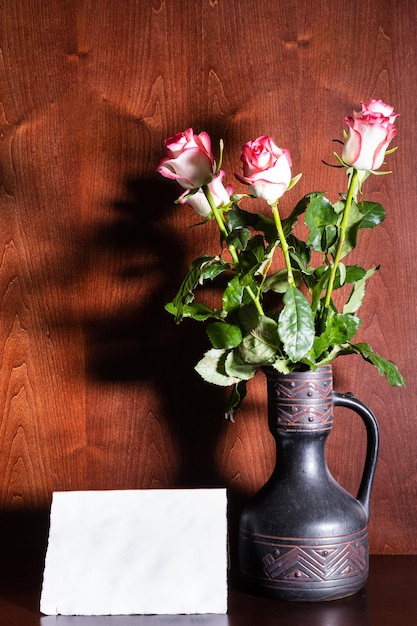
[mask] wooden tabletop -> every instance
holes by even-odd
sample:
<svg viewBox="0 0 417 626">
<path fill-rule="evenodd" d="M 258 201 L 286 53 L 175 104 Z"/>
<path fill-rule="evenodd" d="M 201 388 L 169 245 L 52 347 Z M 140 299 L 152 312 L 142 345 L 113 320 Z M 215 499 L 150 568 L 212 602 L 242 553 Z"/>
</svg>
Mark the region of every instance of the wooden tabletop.
<svg viewBox="0 0 417 626">
<path fill-rule="evenodd" d="M 114 616 L 92 617 L 44 616 L 38 612 L 42 574 L 42 560 L 36 557 L 0 555 L 0 625 L 12 626 L 243 626 L 417 626 L 417 555 L 403 556 L 371 556 L 369 580 L 364 590 L 349 599 L 325 603 L 289 603 L 255 596 L 242 590 L 231 588 L 229 598 L 229 610 L 227 615 L 173 616 Z"/>
</svg>

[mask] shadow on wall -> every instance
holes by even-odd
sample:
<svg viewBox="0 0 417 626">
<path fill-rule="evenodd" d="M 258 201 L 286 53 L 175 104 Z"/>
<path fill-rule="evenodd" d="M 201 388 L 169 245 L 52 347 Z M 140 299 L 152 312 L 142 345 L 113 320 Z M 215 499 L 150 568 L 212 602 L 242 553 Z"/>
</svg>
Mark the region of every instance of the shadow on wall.
<svg viewBox="0 0 417 626">
<path fill-rule="evenodd" d="M 216 486 L 220 481 L 213 467 L 213 458 L 219 431 L 223 427 L 224 395 L 222 390 L 204 383 L 193 370 L 208 343 L 204 328 L 191 322 L 176 325 L 172 316 L 165 311 L 164 305 L 173 298 L 186 271 L 187 261 L 186 225 L 177 234 L 172 224 L 176 221 L 174 202 L 179 195 L 177 186 L 156 177 L 145 179 L 127 181 L 125 199 L 113 203 L 115 218 L 97 230 L 90 253 L 93 264 L 105 260 L 105 267 L 117 267 L 116 275 L 112 277 L 116 291 L 113 310 L 109 305 L 107 316 L 98 310 L 97 317 L 87 320 L 88 374 L 91 379 L 104 383 L 126 384 L 144 381 L 157 392 L 168 427 L 181 449 L 181 466 L 178 486 Z"/>
</svg>

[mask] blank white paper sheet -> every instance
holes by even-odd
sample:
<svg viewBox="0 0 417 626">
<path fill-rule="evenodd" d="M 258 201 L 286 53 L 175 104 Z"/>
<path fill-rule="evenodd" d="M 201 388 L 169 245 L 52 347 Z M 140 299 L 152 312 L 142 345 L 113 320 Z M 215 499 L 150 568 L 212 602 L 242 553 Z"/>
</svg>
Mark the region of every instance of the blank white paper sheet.
<svg viewBox="0 0 417 626">
<path fill-rule="evenodd" d="M 49 539 L 46 557 L 40 607 L 42 613 L 49 615 L 68 615 L 203 614 L 212 613 L 223 614 L 227 613 L 227 498 L 225 489 L 160 489 L 154 490 L 136 490 L 55 492 L 52 499 Z"/>
</svg>

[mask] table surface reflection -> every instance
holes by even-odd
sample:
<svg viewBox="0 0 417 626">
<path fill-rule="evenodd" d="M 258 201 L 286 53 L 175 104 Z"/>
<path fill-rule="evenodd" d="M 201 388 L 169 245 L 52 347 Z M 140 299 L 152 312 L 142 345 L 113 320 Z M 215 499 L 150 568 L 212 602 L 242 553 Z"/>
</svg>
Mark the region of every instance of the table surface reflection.
<svg viewBox="0 0 417 626">
<path fill-rule="evenodd" d="M 227 615 L 151 616 L 102 616 L 98 617 L 46 616 L 39 613 L 39 603 L 42 574 L 42 560 L 33 556 L 0 555 L 1 562 L 0 575 L 0 624 L 11 626 L 259 626 L 401 626 L 417 626 L 417 555 L 401 556 L 372 555 L 370 561 L 370 573 L 367 585 L 361 592 L 347 599 L 324 603 L 291 603 L 255 596 L 243 590 L 232 587 L 229 594 L 229 609 Z"/>
</svg>

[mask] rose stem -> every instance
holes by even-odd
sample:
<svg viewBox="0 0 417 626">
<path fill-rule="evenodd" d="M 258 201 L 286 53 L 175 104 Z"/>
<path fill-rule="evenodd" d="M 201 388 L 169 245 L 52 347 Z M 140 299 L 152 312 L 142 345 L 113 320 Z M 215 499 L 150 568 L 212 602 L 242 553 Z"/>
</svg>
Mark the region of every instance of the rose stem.
<svg viewBox="0 0 417 626">
<path fill-rule="evenodd" d="M 337 271 L 340 262 L 346 235 L 346 230 L 348 223 L 350 211 L 352 206 L 352 202 L 357 185 L 358 175 L 358 171 L 354 169 L 350 182 L 348 192 L 346 199 L 344 213 L 342 221 L 340 225 L 338 246 L 336 251 L 327 289 L 324 304 L 325 317 L 330 306 L 331 298 Z"/>
<path fill-rule="evenodd" d="M 202 189 L 208 201 L 219 228 L 223 236 L 236 268 L 239 268 L 239 258 L 235 246 L 227 243 L 228 232 L 221 211 L 216 207 L 211 193 L 207 185 L 203 185 Z M 258 296 L 256 296 L 250 286 L 245 286 L 246 290 L 253 302 L 259 314 L 264 316 L 264 312 Z"/>
<path fill-rule="evenodd" d="M 271 205 L 273 215 L 275 224 L 277 229 L 282 251 L 284 256 L 287 272 L 287 279 L 290 286 L 295 286 L 295 282 L 291 265 L 290 257 L 289 252 L 289 247 L 286 240 L 283 229 L 281 220 L 278 209 L 278 200 L 275 204 Z"/>
</svg>

